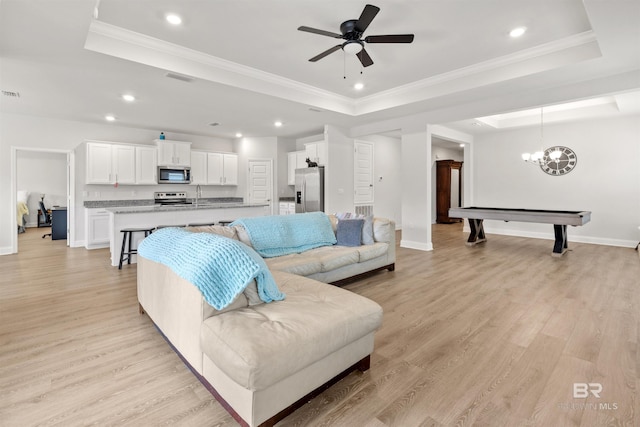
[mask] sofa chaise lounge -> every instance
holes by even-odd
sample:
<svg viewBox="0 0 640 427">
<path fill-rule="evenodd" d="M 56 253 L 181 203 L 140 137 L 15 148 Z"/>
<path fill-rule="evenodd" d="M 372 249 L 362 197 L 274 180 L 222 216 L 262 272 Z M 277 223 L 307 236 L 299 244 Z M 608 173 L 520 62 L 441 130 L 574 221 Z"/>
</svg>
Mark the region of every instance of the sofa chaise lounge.
<svg viewBox="0 0 640 427">
<path fill-rule="evenodd" d="M 341 282 L 348 278 L 384 268 L 393 271 L 395 263 L 395 227 L 392 221 L 376 218 L 373 222 L 374 244 L 355 247 L 325 246 L 300 253 L 266 259 L 267 264 L 280 290 L 286 294 L 285 300 L 265 303 L 258 300 L 255 280 L 227 307 L 217 310 L 208 304 L 196 286 L 176 274 L 167 266 L 139 255 L 138 262 L 138 296 L 141 313 L 145 311 L 176 352 L 204 385 L 242 426 L 272 425 L 305 403 L 312 396 L 354 370 L 366 371 L 369 367 L 375 332 L 382 323 L 382 308 L 373 301 L 322 281 Z M 251 242 L 242 226 L 218 227 L 192 229 L 221 235 L 247 243 Z"/>
</svg>

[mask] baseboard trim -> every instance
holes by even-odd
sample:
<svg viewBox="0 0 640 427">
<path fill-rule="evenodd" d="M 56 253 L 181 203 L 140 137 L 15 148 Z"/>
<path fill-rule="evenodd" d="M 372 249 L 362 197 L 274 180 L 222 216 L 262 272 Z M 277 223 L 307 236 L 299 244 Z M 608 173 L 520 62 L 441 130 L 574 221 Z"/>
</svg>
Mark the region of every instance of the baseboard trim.
<svg viewBox="0 0 640 427">
<path fill-rule="evenodd" d="M 401 239 L 400 243 L 400 247 L 404 248 L 420 250 L 425 251 L 431 251 L 433 250 L 433 246 L 432 242 L 427 243 L 405 240 L 406 239 Z"/>
<path fill-rule="evenodd" d="M 0 255 L 9 255 L 13 253 L 12 248 L 12 247 L 8 246 L 10 247 L 0 247 Z"/>
<path fill-rule="evenodd" d="M 582 243 L 631 248 L 635 248 L 637 241 L 633 240 L 614 239 L 589 236 L 572 235 L 569 228 L 568 237 L 568 242 Z M 555 240 L 555 237 L 553 233 L 531 232 L 521 230 L 505 229 L 493 229 L 485 225 L 484 229 L 487 234 L 505 235 L 508 236 L 534 238 L 548 240 Z"/>
</svg>

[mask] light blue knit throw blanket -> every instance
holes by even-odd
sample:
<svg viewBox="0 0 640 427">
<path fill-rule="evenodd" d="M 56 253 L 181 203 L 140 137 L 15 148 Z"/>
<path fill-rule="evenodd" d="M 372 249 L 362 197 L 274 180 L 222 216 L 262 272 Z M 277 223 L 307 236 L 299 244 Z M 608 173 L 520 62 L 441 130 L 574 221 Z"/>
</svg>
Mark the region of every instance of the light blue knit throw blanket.
<svg viewBox="0 0 640 427">
<path fill-rule="evenodd" d="M 291 215 L 284 215 L 243 218 L 234 221 L 231 225 L 242 225 L 249 236 L 254 249 L 262 256 L 266 258 L 280 256 L 295 253 L 300 253 L 317 247 L 333 245 L 337 242 L 328 216 L 322 212 L 314 212 Z"/>
<path fill-rule="evenodd" d="M 247 286 L 255 278 L 261 301 L 268 302 L 285 299 L 285 295 L 281 293 L 264 261 L 253 249 L 238 241 L 210 233 L 193 233 L 177 228 L 163 228 L 146 237 L 139 246 L 138 253 L 144 257 L 167 266 L 179 276 L 195 285 L 201 292 L 207 302 L 216 309 L 219 310 L 229 305 Z"/>
</svg>

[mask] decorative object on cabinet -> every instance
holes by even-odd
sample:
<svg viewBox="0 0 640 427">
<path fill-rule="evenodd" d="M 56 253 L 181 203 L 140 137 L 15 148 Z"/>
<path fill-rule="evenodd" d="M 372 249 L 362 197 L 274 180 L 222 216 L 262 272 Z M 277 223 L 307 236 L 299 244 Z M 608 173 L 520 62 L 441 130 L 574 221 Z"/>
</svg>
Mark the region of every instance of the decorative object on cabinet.
<svg viewBox="0 0 640 427">
<path fill-rule="evenodd" d="M 436 162 L 436 223 L 450 223 L 461 222 L 462 219 L 449 217 L 449 209 L 453 207 L 460 207 L 462 200 L 462 176 L 461 171 L 463 162 L 451 160 L 441 160 Z"/>
</svg>

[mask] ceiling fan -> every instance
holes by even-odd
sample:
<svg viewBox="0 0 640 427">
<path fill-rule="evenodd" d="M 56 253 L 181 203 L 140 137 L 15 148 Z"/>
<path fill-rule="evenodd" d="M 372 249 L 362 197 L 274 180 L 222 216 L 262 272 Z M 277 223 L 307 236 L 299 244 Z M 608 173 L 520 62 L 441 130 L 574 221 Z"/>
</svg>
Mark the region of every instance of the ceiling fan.
<svg viewBox="0 0 640 427">
<path fill-rule="evenodd" d="M 380 10 L 380 8 L 369 4 L 367 4 L 358 19 L 347 20 L 340 25 L 341 34 L 336 33 L 313 28 L 305 26 L 300 26 L 298 30 L 340 39 L 346 40 L 308 60 L 311 62 L 315 62 L 336 51 L 342 48 L 345 52 L 356 54 L 363 66 L 367 67 L 373 64 L 373 61 L 365 49 L 365 43 L 411 43 L 414 38 L 414 34 L 377 35 L 367 36 L 362 40 L 362 35 Z"/>
</svg>

